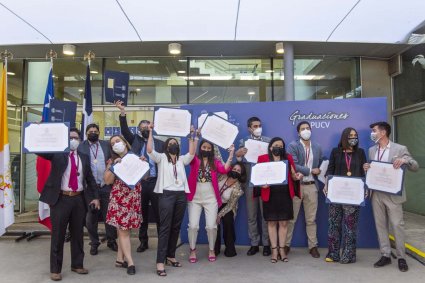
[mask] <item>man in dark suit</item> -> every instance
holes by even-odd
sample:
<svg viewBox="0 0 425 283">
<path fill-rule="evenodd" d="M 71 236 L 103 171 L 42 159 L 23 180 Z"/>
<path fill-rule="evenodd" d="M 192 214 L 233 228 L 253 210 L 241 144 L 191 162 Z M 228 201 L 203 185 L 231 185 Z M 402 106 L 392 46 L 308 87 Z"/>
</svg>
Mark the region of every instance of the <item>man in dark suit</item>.
<svg viewBox="0 0 425 283">
<path fill-rule="evenodd" d="M 111 185 L 105 185 L 103 178 L 104 173 L 106 169 L 106 163 L 111 157 L 111 152 L 109 142 L 103 140 L 99 140 L 99 126 L 95 124 L 89 124 L 86 128 L 87 139 L 80 144 L 78 148 L 78 152 L 90 157 L 90 167 L 97 185 L 96 189 L 99 195 L 100 201 L 100 210 L 94 209 L 90 206 L 86 218 L 86 226 L 89 234 L 91 247 L 90 252 L 91 255 L 97 255 L 100 243 L 99 239 L 98 228 L 99 216 L 101 216 L 104 222 L 105 222 L 109 202 L 109 198 L 111 189 Z M 119 250 L 116 242 L 117 236 L 116 228 L 110 225 L 105 223 L 105 231 L 106 231 L 107 246 L 114 251 Z"/>
<path fill-rule="evenodd" d="M 71 236 L 71 270 L 79 274 L 88 274 L 88 270 L 84 268 L 83 262 L 84 258 L 83 229 L 85 217 L 88 205 L 93 204 L 97 209 L 100 206 L 96 190 L 96 183 L 94 178 L 90 169 L 90 161 L 88 156 L 78 153 L 77 150 L 80 140 L 80 134 L 77 128 L 71 128 L 69 136 L 71 151 L 66 153 L 46 154 L 37 154 L 40 156 L 51 161 L 51 172 L 47 180 L 40 197 L 40 201 L 47 203 L 50 207 L 50 217 L 52 225 L 50 261 L 51 280 L 58 281 L 62 279 L 61 273 L 63 260 L 63 251 L 67 226 L 69 225 Z"/>
<path fill-rule="evenodd" d="M 154 190 L 156 184 L 158 168 L 155 162 L 148 157 L 147 152 L 147 140 L 149 136 L 149 129 L 150 121 L 146 120 L 140 120 L 138 127 L 138 134 L 133 134 L 130 130 L 127 123 L 125 108 L 122 101 L 118 101 L 114 104 L 120 109 L 121 113 L 119 117 L 120 121 L 121 132 L 124 137 L 131 145 L 131 151 L 139 156 L 144 156 L 146 161 L 150 163 L 150 168 L 149 172 L 141 182 L 142 188 L 141 197 L 142 201 L 141 205 L 143 221 L 139 230 L 139 236 L 140 244 L 136 252 L 144 252 L 148 247 L 148 234 L 147 234 L 149 219 L 149 203 L 151 204 L 157 226 L 157 232 L 159 229 L 159 221 L 158 198 Z M 162 153 L 164 143 L 160 140 L 154 138 L 154 148 L 156 152 Z"/>
</svg>

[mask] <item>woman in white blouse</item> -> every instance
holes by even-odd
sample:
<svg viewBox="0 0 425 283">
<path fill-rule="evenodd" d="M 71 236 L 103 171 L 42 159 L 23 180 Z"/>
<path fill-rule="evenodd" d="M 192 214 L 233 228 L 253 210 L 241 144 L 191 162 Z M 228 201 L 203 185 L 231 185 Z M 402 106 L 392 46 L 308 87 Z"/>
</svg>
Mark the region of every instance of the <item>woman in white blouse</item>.
<svg viewBox="0 0 425 283">
<path fill-rule="evenodd" d="M 246 169 L 242 162 L 236 162 L 231 169 L 226 175 L 219 175 L 219 191 L 222 202 L 222 205 L 219 209 L 216 222 L 217 222 L 217 236 L 215 244 L 215 254 L 217 255 L 220 253 L 221 243 L 220 223 L 222 222 L 223 230 L 223 237 L 225 246 L 224 255 L 227 257 L 232 257 L 238 255 L 236 254 L 235 243 L 236 237 L 235 233 L 234 220 L 236 216 L 239 198 L 244 194 L 240 185 L 246 182 Z"/>
<path fill-rule="evenodd" d="M 158 276 L 167 276 L 164 266 L 165 263 L 174 267 L 181 267 L 182 265 L 176 260 L 175 255 L 176 248 L 182 222 L 187 204 L 186 194 L 189 190 L 185 169 L 185 165 L 188 165 L 194 157 L 196 149 L 198 138 L 189 138 L 189 152 L 184 155 L 180 155 L 180 148 L 178 142 L 175 138 L 168 138 L 164 144 L 164 153 L 158 153 L 153 148 L 153 138 L 152 133 L 153 123 L 149 128 L 150 132 L 147 144 L 147 152 L 150 158 L 156 162 L 158 166 L 158 176 L 154 192 L 158 194 L 158 203 L 160 223 L 158 239 L 157 260 L 156 268 Z M 190 134 L 194 133 L 193 126 Z"/>
</svg>

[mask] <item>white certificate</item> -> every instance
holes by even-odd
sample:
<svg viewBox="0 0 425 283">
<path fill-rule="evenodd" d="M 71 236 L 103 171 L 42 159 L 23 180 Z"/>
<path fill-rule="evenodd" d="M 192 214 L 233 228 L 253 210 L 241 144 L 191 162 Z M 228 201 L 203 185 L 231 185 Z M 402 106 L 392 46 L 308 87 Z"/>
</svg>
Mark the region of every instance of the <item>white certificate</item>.
<svg viewBox="0 0 425 283">
<path fill-rule="evenodd" d="M 327 198 L 326 201 L 328 203 L 334 203 L 351 205 L 364 206 L 365 192 L 365 184 L 362 178 L 349 177 L 337 176 L 328 176 Z"/>
<path fill-rule="evenodd" d="M 168 108 L 158 108 L 154 114 L 154 129 L 157 135 L 170 136 L 185 137 L 190 134 L 191 122 L 191 113 L 187 110 Z"/>
<path fill-rule="evenodd" d="M 381 191 L 392 194 L 400 195 L 402 194 L 404 170 L 400 168 L 398 169 L 394 169 L 393 164 L 389 163 L 376 161 L 372 161 L 366 175 L 366 184 L 370 190 L 374 190 Z"/>
<path fill-rule="evenodd" d="M 124 156 L 120 162 L 112 166 L 110 170 L 120 179 L 128 186 L 132 189 L 134 189 L 135 185 L 139 182 L 148 171 L 149 169 L 149 163 L 141 160 L 138 156 L 132 153 L 129 153 Z"/>
<path fill-rule="evenodd" d="M 205 121 L 208 116 L 208 114 L 206 113 L 202 114 L 198 117 L 198 128 L 201 128 Z M 219 111 L 221 112 L 213 112 L 213 114 L 218 116 L 226 120 L 228 120 L 228 113 L 224 111 Z"/>
<path fill-rule="evenodd" d="M 65 152 L 69 151 L 69 122 L 63 123 L 24 123 L 23 144 L 23 153 L 48 153 Z"/>
<path fill-rule="evenodd" d="M 259 163 L 255 164 L 252 168 L 251 175 L 251 179 L 250 181 L 253 186 L 267 185 L 280 184 L 287 184 L 287 174 L 288 174 L 287 170 L 288 164 L 287 166 L 287 161 L 279 161 L 275 162 L 271 162 Z"/>
<path fill-rule="evenodd" d="M 318 180 L 324 184 L 326 183 L 326 179 L 325 175 L 327 171 L 329 163 L 329 160 L 323 160 L 321 164 L 319 170 L 320 168 L 320 174 L 318 176 Z"/>
<path fill-rule="evenodd" d="M 221 147 L 226 149 L 230 147 L 234 143 L 235 139 L 239 132 L 237 126 L 236 126 L 222 118 L 216 115 L 209 115 L 202 126 L 201 131 L 202 138 L 203 138 Z"/>
<path fill-rule="evenodd" d="M 268 153 L 268 143 L 261 141 L 250 139 L 248 139 L 245 143 L 245 148 L 249 149 L 245 155 L 245 158 L 248 162 L 253 163 L 257 163 L 258 157 L 258 156 L 263 155 Z"/>
</svg>

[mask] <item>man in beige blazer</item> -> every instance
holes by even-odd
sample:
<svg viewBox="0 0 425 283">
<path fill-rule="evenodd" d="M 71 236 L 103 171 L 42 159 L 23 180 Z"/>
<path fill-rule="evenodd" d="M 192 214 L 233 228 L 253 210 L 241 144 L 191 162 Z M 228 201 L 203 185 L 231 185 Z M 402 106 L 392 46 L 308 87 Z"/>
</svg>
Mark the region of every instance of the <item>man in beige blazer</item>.
<svg viewBox="0 0 425 283">
<path fill-rule="evenodd" d="M 394 234 L 396 247 L 396 253 L 398 260 L 398 266 L 400 271 L 405 272 L 409 269 L 405 259 L 405 236 L 403 214 L 402 204 L 406 201 L 406 193 L 403 187 L 401 196 L 378 191 L 374 191 L 372 195 L 372 203 L 374 218 L 380 246 L 381 257 L 374 265 L 376 268 L 391 264 L 391 249 L 389 237 L 389 225 L 391 225 Z M 392 162 L 395 169 L 405 166 L 411 171 L 418 171 L 419 167 L 418 163 L 411 156 L 406 146 L 391 142 L 389 138 L 391 131 L 391 126 L 385 122 L 377 122 L 370 125 L 371 130 L 371 138 L 376 144 L 369 149 L 369 160 L 372 161 Z M 370 168 L 370 164 L 366 163 L 364 167 L 365 172 Z"/>
</svg>

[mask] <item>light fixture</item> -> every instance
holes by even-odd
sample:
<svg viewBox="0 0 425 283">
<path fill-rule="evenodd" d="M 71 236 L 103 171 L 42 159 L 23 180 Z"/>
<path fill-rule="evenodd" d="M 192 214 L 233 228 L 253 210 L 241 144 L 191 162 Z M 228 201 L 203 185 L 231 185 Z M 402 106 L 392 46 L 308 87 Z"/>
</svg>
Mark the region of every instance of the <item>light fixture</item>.
<svg viewBox="0 0 425 283">
<path fill-rule="evenodd" d="M 91 70 L 90 73 L 93 74 L 98 74 L 98 71 L 94 70 Z"/>
<path fill-rule="evenodd" d="M 170 43 L 168 46 L 168 50 L 170 54 L 175 55 L 177 55 L 181 53 L 181 44 L 177 43 Z"/>
<path fill-rule="evenodd" d="M 275 44 L 276 52 L 276 53 L 281 54 L 285 53 L 284 52 L 284 47 L 283 42 L 279 42 Z"/>
<path fill-rule="evenodd" d="M 273 73 L 275 71 L 271 70 L 267 70 L 264 72 L 269 73 Z"/>
<path fill-rule="evenodd" d="M 70 56 L 75 55 L 76 46 L 74 45 L 68 44 L 64 44 L 63 47 L 63 54 L 66 55 Z"/>
<path fill-rule="evenodd" d="M 136 91 L 139 92 L 142 90 L 139 88 L 137 88 Z"/>
<path fill-rule="evenodd" d="M 177 73 L 181 74 L 185 74 L 187 72 L 184 70 L 178 70 Z"/>
<path fill-rule="evenodd" d="M 77 91 L 82 92 L 83 92 L 83 89 L 80 89 Z"/>
<path fill-rule="evenodd" d="M 7 75 L 14 76 L 16 74 L 13 72 L 7 72 Z"/>
<path fill-rule="evenodd" d="M 255 95 L 255 92 L 254 91 L 250 91 L 249 90 L 248 95 L 251 96 Z"/>
</svg>

